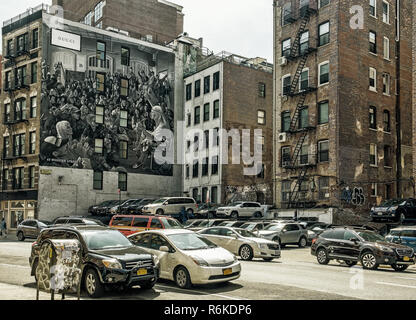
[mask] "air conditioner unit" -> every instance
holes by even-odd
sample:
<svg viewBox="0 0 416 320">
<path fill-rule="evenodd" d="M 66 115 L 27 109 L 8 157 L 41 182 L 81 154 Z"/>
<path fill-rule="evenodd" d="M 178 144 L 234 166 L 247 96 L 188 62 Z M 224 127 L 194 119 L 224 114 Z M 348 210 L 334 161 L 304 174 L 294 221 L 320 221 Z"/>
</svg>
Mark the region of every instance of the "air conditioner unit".
<svg viewBox="0 0 416 320">
<path fill-rule="evenodd" d="M 287 63 L 287 58 L 285 57 L 280 57 L 278 60 L 278 64 L 281 66 L 285 66 Z"/>
<path fill-rule="evenodd" d="M 280 133 L 278 136 L 278 141 L 279 143 L 283 143 L 287 142 L 287 133 Z"/>
</svg>

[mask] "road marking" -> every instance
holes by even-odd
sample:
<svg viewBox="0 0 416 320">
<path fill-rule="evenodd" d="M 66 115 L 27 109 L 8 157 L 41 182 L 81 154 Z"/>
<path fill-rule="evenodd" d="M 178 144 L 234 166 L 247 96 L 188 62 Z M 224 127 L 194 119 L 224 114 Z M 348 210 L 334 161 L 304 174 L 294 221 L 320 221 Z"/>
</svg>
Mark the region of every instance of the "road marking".
<svg viewBox="0 0 416 320">
<path fill-rule="evenodd" d="M 398 276 L 394 278 L 409 280 L 413 280 L 416 281 L 416 278 L 408 277 L 402 277 Z"/>
<path fill-rule="evenodd" d="M 375 282 L 378 284 L 387 285 L 400 287 L 404 287 L 409 288 L 416 289 L 416 286 L 404 285 L 392 283 L 382 282 Z"/>
<path fill-rule="evenodd" d="M 196 293 L 204 295 L 220 297 L 220 298 L 232 300 L 248 300 L 248 299 L 236 297 L 234 297 L 218 294 L 204 292 L 200 291 L 184 289 L 179 288 L 175 287 L 160 285 L 161 284 L 156 284 L 156 287 L 160 288 L 164 288 L 172 290 L 173 289 L 180 290 L 178 291 L 183 291 L 191 293 Z"/>
<path fill-rule="evenodd" d="M 8 264 L 0 263 L 0 266 L 10 267 L 14 267 L 28 269 L 32 269 L 28 266 L 16 265 L 12 264 Z"/>
</svg>

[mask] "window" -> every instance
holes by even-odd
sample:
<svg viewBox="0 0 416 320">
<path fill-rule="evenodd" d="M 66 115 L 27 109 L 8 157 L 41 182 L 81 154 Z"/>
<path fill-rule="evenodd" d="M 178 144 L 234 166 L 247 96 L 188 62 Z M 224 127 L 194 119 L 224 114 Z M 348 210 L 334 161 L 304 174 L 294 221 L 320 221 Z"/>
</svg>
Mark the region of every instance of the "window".
<svg viewBox="0 0 416 320">
<path fill-rule="evenodd" d="M 299 54 L 301 55 L 306 54 L 309 48 L 309 31 L 306 31 L 302 33 L 301 32 L 300 39 Z"/>
<path fill-rule="evenodd" d="M 300 165 L 307 165 L 309 162 L 308 152 L 309 146 L 307 144 L 303 144 L 300 151 L 300 156 L 299 161 Z"/>
<path fill-rule="evenodd" d="M 374 17 L 376 17 L 376 0 L 369 0 L 369 4 L 370 8 L 369 7 L 370 13 L 370 15 Z"/>
<path fill-rule="evenodd" d="M 266 123 L 266 112 L 262 110 L 258 110 L 257 115 L 258 120 L 257 121 L 258 124 L 265 125 Z"/>
<path fill-rule="evenodd" d="M 200 108 L 198 105 L 196 108 L 195 106 L 194 113 L 194 125 L 196 125 L 200 123 Z"/>
<path fill-rule="evenodd" d="M 13 155 L 14 157 L 18 157 L 24 155 L 25 153 L 25 134 L 18 134 L 20 135 L 16 135 L 13 137 L 14 141 Z"/>
<path fill-rule="evenodd" d="M 286 132 L 290 131 L 291 117 L 290 111 L 284 111 L 281 116 L 282 122 L 281 126 L 282 128 L 281 132 Z"/>
<path fill-rule="evenodd" d="M 329 61 L 319 64 L 319 85 L 323 85 L 329 83 Z"/>
<path fill-rule="evenodd" d="M 120 158 L 123 159 L 128 159 L 128 142 L 126 141 L 120 141 Z"/>
<path fill-rule="evenodd" d="M 282 26 L 283 26 L 292 22 L 293 21 L 291 5 L 291 2 L 287 3 L 283 6 L 282 22 Z"/>
<path fill-rule="evenodd" d="M 192 99 L 192 84 L 188 84 L 187 86 L 186 84 L 186 100 L 188 101 Z"/>
<path fill-rule="evenodd" d="M 383 16 L 382 18 L 384 23 L 390 24 L 389 23 L 389 3 L 385 1 L 383 1 Z"/>
<path fill-rule="evenodd" d="M 265 98 L 266 96 L 266 84 L 264 83 L 259 83 L 258 88 L 258 93 L 259 97 Z"/>
<path fill-rule="evenodd" d="M 94 13 L 90 12 L 85 16 L 84 21 L 84 22 L 86 25 L 90 25 L 91 27 L 92 23 L 92 18 L 93 14 Z"/>
<path fill-rule="evenodd" d="M 329 177 L 319 177 L 318 183 L 319 191 L 319 199 L 322 200 L 329 198 Z"/>
<path fill-rule="evenodd" d="M 24 52 L 28 51 L 29 48 L 27 47 L 29 46 L 28 39 L 28 34 L 26 33 L 17 37 L 17 51 L 20 52 Z"/>
<path fill-rule="evenodd" d="M 4 87 L 7 91 L 7 89 L 11 89 L 12 80 L 11 77 L 11 71 L 9 71 L 5 73 L 5 87 Z"/>
<path fill-rule="evenodd" d="M 10 104 L 5 104 L 4 107 L 4 123 L 7 123 L 11 121 L 11 111 Z"/>
<path fill-rule="evenodd" d="M 105 62 L 106 60 L 106 44 L 105 42 L 97 41 L 96 53 L 97 61 L 97 62 L 100 61 Z"/>
<path fill-rule="evenodd" d="M 214 128 L 213 141 L 213 146 L 219 146 L 220 138 L 219 128 Z"/>
<path fill-rule="evenodd" d="M 299 89 L 300 91 L 304 91 L 304 90 L 308 89 L 309 85 L 309 71 L 308 69 L 304 69 L 301 74 L 300 77 L 299 85 Z"/>
<path fill-rule="evenodd" d="M 204 78 L 204 94 L 206 94 L 210 92 L 210 76 L 208 76 Z"/>
<path fill-rule="evenodd" d="M 219 158 L 218 156 L 214 156 L 213 158 L 212 156 L 211 171 L 211 175 L 219 174 L 218 173 L 218 162 Z"/>
<path fill-rule="evenodd" d="M 370 31 L 369 34 L 369 51 L 372 53 L 377 54 L 377 50 L 376 37 L 376 33 L 372 31 Z"/>
<path fill-rule="evenodd" d="M 15 40 L 11 39 L 7 41 L 7 54 L 11 56 L 15 55 L 14 54 L 14 41 Z"/>
<path fill-rule="evenodd" d="M 318 161 L 321 162 L 328 162 L 329 160 L 329 141 L 327 140 L 323 141 L 318 142 Z"/>
<path fill-rule="evenodd" d="M 187 127 L 191 126 L 191 115 L 189 112 L 187 115 Z"/>
<path fill-rule="evenodd" d="M 18 87 L 23 87 L 28 85 L 27 69 L 26 66 L 24 66 L 16 69 L 15 74 L 15 85 Z"/>
<path fill-rule="evenodd" d="M 31 64 L 31 82 L 32 84 L 37 82 L 37 77 L 38 67 L 37 62 L 35 62 Z"/>
<path fill-rule="evenodd" d="M 20 99 L 15 102 L 14 119 L 16 121 L 25 120 L 27 119 L 26 108 L 26 100 L 24 99 Z"/>
<path fill-rule="evenodd" d="M 130 66 L 130 49 L 125 47 L 122 47 L 121 50 L 121 64 L 125 66 Z"/>
<path fill-rule="evenodd" d="M 371 186 L 371 197 L 376 197 L 378 196 L 377 183 L 372 183 Z"/>
<path fill-rule="evenodd" d="M 2 178 L 3 176 L 2 183 L 2 190 L 8 190 L 9 171 L 8 169 L 4 169 L 3 172 Z"/>
<path fill-rule="evenodd" d="M 194 160 L 193 167 L 193 172 L 192 176 L 193 178 L 197 178 L 199 175 L 199 162 L 198 160 Z"/>
<path fill-rule="evenodd" d="M 198 188 L 194 188 L 192 191 L 193 199 L 198 200 L 199 198 L 199 192 Z"/>
<path fill-rule="evenodd" d="M 211 188 L 211 197 L 210 202 L 216 204 L 214 203 L 218 203 L 218 186 L 217 188 L 216 186 Z"/>
<path fill-rule="evenodd" d="M 330 40 L 330 25 L 329 21 L 327 22 L 325 22 L 319 25 L 319 44 L 317 45 L 322 46 L 328 44 Z"/>
<path fill-rule="evenodd" d="M 389 132 L 391 131 L 390 122 L 390 112 L 388 110 L 384 110 L 383 115 L 383 131 L 385 132 Z"/>
<path fill-rule="evenodd" d="M 209 149 L 209 130 L 205 130 L 207 131 L 204 131 L 205 143 L 205 148 L 208 149 Z"/>
<path fill-rule="evenodd" d="M 128 79 L 122 78 L 121 77 L 120 84 L 120 95 L 124 97 L 127 97 L 129 93 L 129 84 Z"/>
<path fill-rule="evenodd" d="M 201 80 L 197 80 L 196 82 L 195 80 L 195 86 L 194 90 L 195 90 L 194 96 L 197 97 L 199 97 L 201 94 Z"/>
<path fill-rule="evenodd" d="M 13 171 L 13 189 L 22 189 L 24 184 L 24 168 L 14 168 Z"/>
<path fill-rule="evenodd" d="M 106 77 L 104 73 L 96 73 L 96 85 L 97 91 L 102 92 L 106 91 L 105 90 L 105 77 Z"/>
<path fill-rule="evenodd" d="M 290 38 L 282 41 L 282 56 L 287 57 L 289 57 L 291 52 L 291 38 Z"/>
<path fill-rule="evenodd" d="M 11 137 L 7 136 L 3 138 L 3 158 L 9 158 L 10 154 L 9 150 L 10 146 L 9 147 L 10 142 L 10 138 Z"/>
<path fill-rule="evenodd" d="M 97 22 L 101 19 L 103 15 L 103 12 L 104 2 L 102 1 L 100 2 L 96 5 L 94 10 L 95 22 Z"/>
<path fill-rule="evenodd" d="M 215 100 L 214 102 L 214 106 L 213 117 L 215 119 L 219 118 L 220 108 L 219 109 L 220 104 L 219 100 Z"/>
<path fill-rule="evenodd" d="M 376 107 L 372 106 L 370 106 L 369 109 L 369 128 L 372 129 L 377 129 L 376 116 Z"/>
<path fill-rule="evenodd" d="M 219 89 L 220 79 L 220 73 L 219 71 L 215 73 L 214 72 L 213 79 L 213 89 L 214 91 L 218 89 Z"/>
<path fill-rule="evenodd" d="M 287 75 L 282 78 L 282 91 L 284 96 L 287 95 L 289 95 L 291 91 L 291 76 L 289 75 Z"/>
<path fill-rule="evenodd" d="M 93 177 L 93 189 L 96 190 L 102 190 L 103 188 L 103 172 L 95 171 L 94 170 Z"/>
<path fill-rule="evenodd" d="M 185 173 L 186 179 L 189 179 L 190 174 L 189 165 L 186 165 L 185 168 Z"/>
<path fill-rule="evenodd" d="M 265 177 L 265 165 L 263 164 L 261 164 L 261 168 L 259 174 L 258 172 L 257 178 L 262 179 L 266 178 Z"/>
<path fill-rule="evenodd" d="M 383 49 L 384 55 L 384 59 L 389 60 L 390 58 L 390 49 L 389 38 L 385 37 L 384 38 L 384 42 Z"/>
<path fill-rule="evenodd" d="M 29 169 L 29 189 L 31 189 L 35 188 L 35 166 L 30 166 Z"/>
<path fill-rule="evenodd" d="M 318 105 L 318 124 L 324 124 L 328 123 L 329 119 L 329 105 L 328 101 L 323 101 L 325 102 L 320 102 Z"/>
<path fill-rule="evenodd" d="M 120 113 L 120 127 L 127 128 L 128 124 L 128 112 L 124 110 L 121 110 Z"/>
<path fill-rule="evenodd" d="M 207 102 L 204 106 L 204 114 L 203 118 L 204 122 L 209 121 L 210 117 L 210 104 L 208 103 Z"/>
<path fill-rule="evenodd" d="M 30 118 L 36 118 L 37 116 L 37 97 L 31 97 L 30 100 Z"/>
<path fill-rule="evenodd" d="M 370 144 L 370 166 L 377 166 L 377 146 L 374 144 Z"/>
<path fill-rule="evenodd" d="M 95 111 L 95 122 L 98 124 L 103 124 L 104 122 L 104 107 L 102 106 L 96 106 Z"/>
<path fill-rule="evenodd" d="M 194 139 L 194 152 L 197 152 L 199 149 L 199 134 L 195 134 Z"/>
<path fill-rule="evenodd" d="M 291 162 L 291 148 L 287 146 L 281 148 L 281 167 L 285 167 L 290 166 Z"/>
<path fill-rule="evenodd" d="M 95 153 L 100 154 L 102 155 L 103 153 L 103 139 L 95 139 Z"/>
<path fill-rule="evenodd" d="M 384 166 L 390 168 L 392 167 L 392 154 L 391 147 L 387 145 L 385 145 L 384 148 Z"/>
<path fill-rule="evenodd" d="M 300 109 L 300 113 L 298 123 L 298 128 L 301 129 L 307 128 L 309 125 L 309 116 L 308 107 Z"/>
<path fill-rule="evenodd" d="M 330 0 L 319 0 L 319 8 L 323 7 L 329 4 L 330 2 Z"/>
<path fill-rule="evenodd" d="M 282 202 L 288 202 L 290 198 L 291 188 L 291 181 L 283 181 L 281 186 L 282 198 Z"/>
<path fill-rule="evenodd" d="M 36 152 L 36 132 L 30 132 L 29 136 L 30 140 L 29 149 L 29 154 L 35 154 Z"/>
<path fill-rule="evenodd" d="M 127 191 L 127 173 L 121 172 L 119 172 L 118 181 L 118 186 L 121 192 L 122 191 Z"/>
<path fill-rule="evenodd" d="M 370 67 L 369 70 L 369 89 L 372 91 L 376 91 L 376 78 L 377 72 L 375 68 Z"/>
<path fill-rule="evenodd" d="M 208 162 L 209 160 L 208 158 L 204 158 L 203 160 L 202 167 L 202 176 L 207 176 L 208 174 L 208 167 L 209 169 L 208 164 L 209 166 Z"/>
<path fill-rule="evenodd" d="M 383 77 L 383 94 L 388 95 L 390 95 L 390 75 L 388 73 L 384 73 L 382 77 Z"/>
</svg>

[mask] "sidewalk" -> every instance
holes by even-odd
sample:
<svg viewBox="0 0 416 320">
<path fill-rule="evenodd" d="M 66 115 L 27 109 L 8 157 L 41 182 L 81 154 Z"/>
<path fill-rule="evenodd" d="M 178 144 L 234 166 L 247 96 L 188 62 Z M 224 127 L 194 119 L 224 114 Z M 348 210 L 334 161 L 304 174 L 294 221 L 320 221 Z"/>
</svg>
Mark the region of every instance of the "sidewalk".
<svg viewBox="0 0 416 320">
<path fill-rule="evenodd" d="M 36 288 L 27 287 L 7 284 L 3 283 L 0 283 L 0 300 L 36 300 Z M 51 294 L 40 291 L 39 296 L 39 300 L 51 300 Z M 77 297 L 66 295 L 65 300 L 77 300 Z M 55 300 L 61 300 L 61 295 L 56 293 Z"/>
</svg>

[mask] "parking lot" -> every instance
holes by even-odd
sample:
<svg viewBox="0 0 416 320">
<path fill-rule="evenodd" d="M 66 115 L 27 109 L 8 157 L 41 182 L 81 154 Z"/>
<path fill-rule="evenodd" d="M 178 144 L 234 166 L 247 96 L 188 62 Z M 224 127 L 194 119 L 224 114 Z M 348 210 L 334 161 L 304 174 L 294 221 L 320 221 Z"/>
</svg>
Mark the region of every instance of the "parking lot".
<svg viewBox="0 0 416 320">
<path fill-rule="evenodd" d="M 310 248 L 301 249 L 294 246 L 288 246 L 282 250 L 282 258 L 269 262 L 265 262 L 259 258 L 252 261 L 240 261 L 242 265 L 242 273 L 240 278 L 229 283 L 204 286 L 196 286 L 191 289 L 179 289 L 172 281 L 160 280 L 152 290 L 144 290 L 135 287 L 126 292 L 108 292 L 102 299 L 167 300 L 175 299 L 184 300 L 238 300 L 251 299 L 274 300 L 319 299 L 386 299 L 386 292 L 389 292 L 388 299 L 413 299 L 416 292 L 416 267 L 411 267 L 406 272 L 400 273 L 394 272 L 391 268 L 383 267 L 376 271 L 363 270 L 360 265 L 350 268 L 333 261 L 327 266 L 319 265 L 310 253 Z M 28 262 L 32 241 L 28 240 L 21 242 L 14 240 L 1 240 L 0 245 L 0 299 L 35 299 L 36 295 L 34 278 L 30 276 L 30 270 Z M 49 295 L 41 293 L 41 299 L 50 299 Z M 84 293 L 81 299 L 88 299 Z"/>
</svg>

